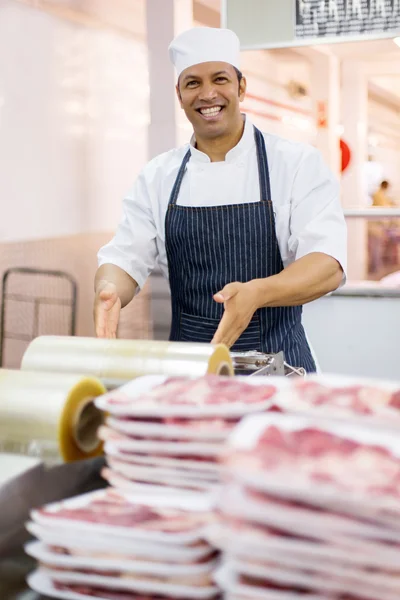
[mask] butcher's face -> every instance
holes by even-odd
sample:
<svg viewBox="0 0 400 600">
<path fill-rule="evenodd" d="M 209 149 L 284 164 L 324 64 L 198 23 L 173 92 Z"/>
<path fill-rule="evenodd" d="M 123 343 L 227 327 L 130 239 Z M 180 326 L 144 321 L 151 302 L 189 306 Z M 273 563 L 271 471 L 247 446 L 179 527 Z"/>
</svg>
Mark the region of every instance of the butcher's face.
<svg viewBox="0 0 400 600">
<path fill-rule="evenodd" d="M 207 62 L 190 67 L 181 73 L 176 89 L 181 106 L 192 125 L 196 136 L 203 138 L 215 138 L 229 133 L 241 122 L 240 105 L 245 96 L 246 82 L 243 77 L 239 84 L 237 73 L 232 65 L 222 62 Z"/>
</svg>

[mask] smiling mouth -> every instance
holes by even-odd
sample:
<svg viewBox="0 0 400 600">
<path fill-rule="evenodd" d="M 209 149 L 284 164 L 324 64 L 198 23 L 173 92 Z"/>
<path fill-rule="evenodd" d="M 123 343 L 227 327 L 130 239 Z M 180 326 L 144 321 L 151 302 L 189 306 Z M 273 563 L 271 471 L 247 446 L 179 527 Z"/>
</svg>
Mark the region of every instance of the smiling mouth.
<svg viewBox="0 0 400 600">
<path fill-rule="evenodd" d="M 207 107 L 209 108 L 204 107 L 196 110 L 206 119 L 212 119 L 216 117 L 222 112 L 223 108 L 222 106 L 216 106 L 212 107 Z"/>
</svg>

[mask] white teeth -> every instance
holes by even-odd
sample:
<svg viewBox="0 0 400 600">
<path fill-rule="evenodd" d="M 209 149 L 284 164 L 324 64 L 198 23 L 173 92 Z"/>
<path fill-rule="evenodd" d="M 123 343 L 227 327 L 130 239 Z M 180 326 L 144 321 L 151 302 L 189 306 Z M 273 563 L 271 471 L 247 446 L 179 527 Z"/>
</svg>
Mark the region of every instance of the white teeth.
<svg viewBox="0 0 400 600">
<path fill-rule="evenodd" d="M 210 108 L 206 108 L 200 109 L 201 114 L 205 115 L 206 116 L 213 116 L 217 114 L 221 111 L 221 107 L 214 107 Z"/>
</svg>

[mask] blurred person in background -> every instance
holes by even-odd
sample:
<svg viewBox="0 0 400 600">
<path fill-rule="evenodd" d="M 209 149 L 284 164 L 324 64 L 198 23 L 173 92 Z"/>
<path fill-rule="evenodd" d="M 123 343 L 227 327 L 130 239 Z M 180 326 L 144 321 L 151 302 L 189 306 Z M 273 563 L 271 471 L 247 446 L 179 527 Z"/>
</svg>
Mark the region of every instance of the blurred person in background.
<svg viewBox="0 0 400 600">
<path fill-rule="evenodd" d="M 379 187 L 373 195 L 373 206 L 388 207 L 392 207 L 396 205 L 390 197 L 389 198 L 388 192 L 390 185 L 387 180 L 383 180 Z"/>
<path fill-rule="evenodd" d="M 143 285 L 157 262 L 170 284 L 172 308 L 171 341 L 224 343 L 235 351 L 284 352 L 286 361 L 309 372 L 317 369 L 301 321 L 302 305 L 335 290 L 344 282 L 347 253 L 346 225 L 340 203 L 338 183 L 315 148 L 260 132 L 239 109 L 246 92 L 246 81 L 239 69 L 240 43 L 234 32 L 224 29 L 200 27 L 181 33 L 170 45 L 169 53 L 178 75 L 176 90 L 179 102 L 194 130 L 190 143 L 157 156 L 144 167 L 131 194 L 125 199 L 123 218 L 112 241 L 98 252 L 99 266 L 95 281 L 94 317 L 97 337 L 116 337 L 120 311 Z"/>
<path fill-rule="evenodd" d="M 368 222 L 368 240 L 370 263 L 369 272 L 378 277 L 382 274 L 382 270 L 385 266 L 384 262 L 385 256 L 389 255 L 389 262 L 397 263 L 397 237 L 398 225 L 397 220 L 389 219 L 382 219 Z M 383 180 L 378 188 L 372 196 L 372 207 L 388 208 L 396 206 L 395 202 L 391 199 L 388 193 L 390 186 L 388 180 Z"/>
</svg>

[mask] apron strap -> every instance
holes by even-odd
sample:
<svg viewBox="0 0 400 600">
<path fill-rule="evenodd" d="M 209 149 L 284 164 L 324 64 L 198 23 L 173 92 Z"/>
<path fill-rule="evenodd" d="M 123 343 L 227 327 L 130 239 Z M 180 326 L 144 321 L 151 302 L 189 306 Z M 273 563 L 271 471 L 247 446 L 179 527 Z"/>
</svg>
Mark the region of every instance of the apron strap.
<svg viewBox="0 0 400 600">
<path fill-rule="evenodd" d="M 260 193 L 260 202 L 271 202 L 271 189 L 270 184 L 269 169 L 264 137 L 260 130 L 254 127 L 254 135 L 255 139 L 258 165 Z M 176 205 L 181 185 L 185 172 L 187 164 L 191 157 L 190 148 L 185 155 L 179 169 L 178 174 L 171 192 L 169 200 L 169 205 Z"/>
<path fill-rule="evenodd" d="M 257 153 L 258 167 L 259 178 L 260 194 L 260 198 L 261 202 L 272 202 L 271 193 L 269 170 L 267 155 L 264 137 L 260 130 L 254 127 L 254 134 L 256 146 Z"/>
<path fill-rule="evenodd" d="M 169 202 L 170 205 L 175 205 L 178 198 L 181 185 L 186 168 L 186 166 L 191 157 L 191 153 L 190 148 L 185 155 L 180 167 L 179 171 L 170 195 Z"/>
</svg>

